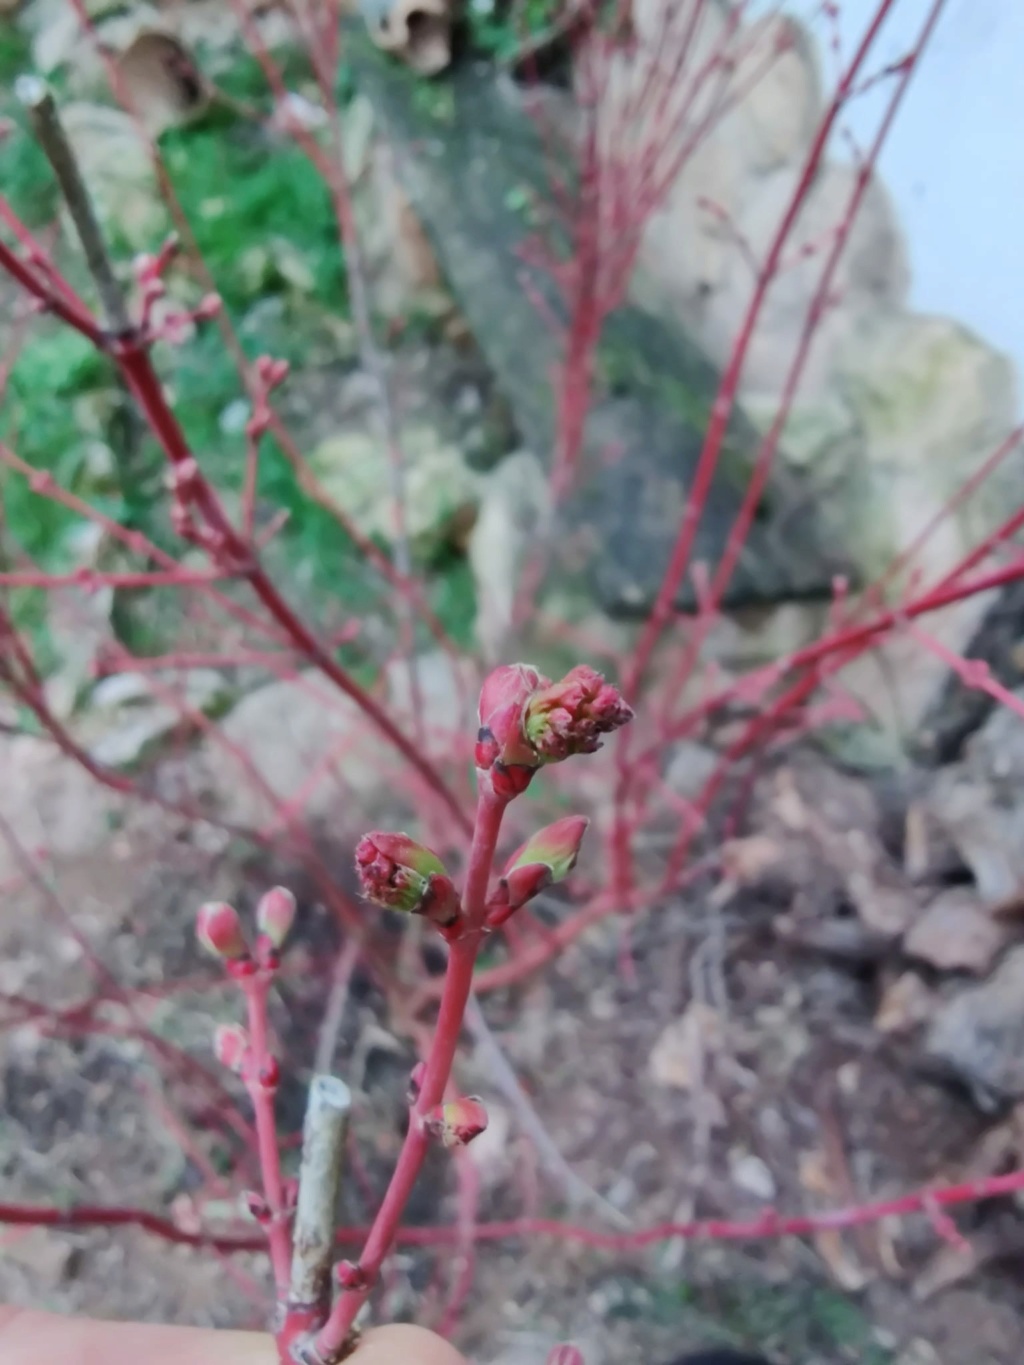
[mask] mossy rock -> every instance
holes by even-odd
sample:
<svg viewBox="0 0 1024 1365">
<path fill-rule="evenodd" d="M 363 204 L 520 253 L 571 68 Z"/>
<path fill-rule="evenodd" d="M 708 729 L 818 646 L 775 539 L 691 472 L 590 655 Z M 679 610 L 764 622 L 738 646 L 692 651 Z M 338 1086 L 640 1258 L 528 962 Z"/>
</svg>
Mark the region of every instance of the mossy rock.
<svg viewBox="0 0 1024 1365">
<path fill-rule="evenodd" d="M 564 242 L 566 234 L 553 206 L 544 151 L 531 120 L 488 69 L 471 64 L 458 66 L 442 84 L 429 86 L 385 59 L 354 31 L 347 49 L 355 80 L 372 102 L 393 142 L 398 178 L 433 245 L 446 282 L 496 377 L 526 446 L 546 460 L 555 446 L 557 419 L 553 382 L 561 359 L 558 330 L 543 313 L 564 322 L 565 310 L 549 274 L 529 264 L 524 248 L 541 228 L 550 242 Z M 588 410 L 576 483 L 552 539 L 556 580 L 581 579 L 605 611 L 622 616 L 643 616 L 653 603 L 685 510 L 719 376 L 693 342 L 635 308 L 623 308 L 607 320 L 598 354 L 594 390 Z M 729 605 L 827 595 L 835 573 L 850 570 L 834 539 L 821 534 L 814 498 L 797 471 L 772 480 L 759 508 L 725 599 Z M 730 423 L 723 458 L 711 488 L 691 558 L 714 568 L 720 559 L 755 456 L 758 435 L 739 409 Z M 696 605 L 689 578 L 680 587 L 677 605 L 685 610 Z"/>
</svg>

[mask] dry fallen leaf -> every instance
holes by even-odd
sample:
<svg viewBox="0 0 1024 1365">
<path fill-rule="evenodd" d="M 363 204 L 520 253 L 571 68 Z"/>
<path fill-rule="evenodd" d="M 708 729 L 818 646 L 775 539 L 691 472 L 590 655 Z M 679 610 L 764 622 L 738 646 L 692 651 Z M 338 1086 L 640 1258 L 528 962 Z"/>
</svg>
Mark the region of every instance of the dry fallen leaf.
<svg viewBox="0 0 1024 1365">
<path fill-rule="evenodd" d="M 755 884 L 783 862 L 784 850 L 778 842 L 766 835 L 752 835 L 747 837 L 725 840 L 720 849 L 721 867 L 725 880 L 739 886 L 749 886 Z"/>
<path fill-rule="evenodd" d="M 929 1020 L 937 1003 L 936 997 L 919 975 L 913 972 L 905 972 L 885 987 L 874 1020 L 875 1027 L 882 1033 L 890 1035 L 908 1032 Z"/>
<path fill-rule="evenodd" d="M 910 887 L 886 879 L 879 869 L 853 871 L 846 879 L 847 890 L 859 918 L 868 930 L 891 939 L 899 937 L 913 925 L 919 913 L 918 901 Z"/>
<path fill-rule="evenodd" d="M 699 1001 L 693 1001 L 680 1018 L 674 1020 L 664 1029 L 655 1043 L 649 1058 L 649 1070 L 654 1083 L 667 1087 L 689 1091 L 702 1086 L 706 1072 L 708 1056 L 720 1050 L 723 1036 L 721 1016 L 713 1008 Z"/>
<path fill-rule="evenodd" d="M 951 887 L 940 892 L 909 929 L 903 940 L 903 947 L 908 955 L 943 970 L 965 970 L 981 976 L 987 971 L 1008 941 L 1010 932 L 1007 926 L 994 920 L 976 894 L 967 887 Z"/>
<path fill-rule="evenodd" d="M 933 1254 L 915 1279 L 912 1288 L 913 1297 L 918 1302 L 923 1302 L 940 1292 L 950 1288 L 970 1278 L 993 1253 L 986 1250 L 985 1239 L 980 1235 L 975 1235 L 970 1241 L 942 1243 Z"/>
<path fill-rule="evenodd" d="M 847 1293 L 856 1293 L 865 1288 L 872 1278 L 870 1272 L 863 1267 L 846 1243 L 844 1233 L 837 1229 L 818 1230 L 813 1236 L 815 1246 L 837 1284 Z M 801 1153 L 798 1166 L 799 1178 L 805 1190 L 813 1196 L 815 1203 L 828 1207 L 836 1207 L 845 1202 L 830 1169 L 830 1162 L 825 1152 L 818 1150 Z"/>
<path fill-rule="evenodd" d="M 789 769 L 783 769 L 777 774 L 773 792 L 772 809 L 784 826 L 793 832 L 804 832 L 809 826 L 809 813 L 797 786 L 794 773 Z"/>
</svg>

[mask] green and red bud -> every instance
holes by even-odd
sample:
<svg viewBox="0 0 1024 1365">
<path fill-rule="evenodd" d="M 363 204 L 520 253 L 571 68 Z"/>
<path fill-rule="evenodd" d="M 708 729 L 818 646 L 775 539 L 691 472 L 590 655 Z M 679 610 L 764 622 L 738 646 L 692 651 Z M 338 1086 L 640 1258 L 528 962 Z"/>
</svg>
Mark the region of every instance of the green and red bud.
<svg viewBox="0 0 1024 1365">
<path fill-rule="evenodd" d="M 588 665 L 578 665 L 560 681 L 543 687 L 533 695 L 527 704 L 524 719 L 524 731 L 529 743 L 544 762 L 560 761 L 575 754 L 596 752 L 601 746 L 601 736 L 617 729 L 629 722 L 634 714 L 617 689 Z"/>
<path fill-rule="evenodd" d="M 499 896 L 504 909 L 510 914 L 549 886 L 564 879 L 575 867 L 583 837 L 589 824 L 583 816 L 567 816 L 533 834 L 511 857 L 501 879 Z"/>
<path fill-rule="evenodd" d="M 287 888 L 276 886 L 267 891 L 259 901 L 256 912 L 257 927 L 261 935 L 266 937 L 274 949 L 280 949 L 289 933 L 295 918 L 297 906 L 295 897 Z"/>
<path fill-rule="evenodd" d="M 249 1057 L 250 1045 L 249 1035 L 241 1025 L 220 1025 L 215 1029 L 213 1041 L 213 1051 L 217 1061 L 236 1074 L 241 1074 Z"/>
<path fill-rule="evenodd" d="M 248 957 L 248 948 L 237 911 L 230 905 L 224 902 L 209 902 L 202 905 L 197 913 L 196 926 L 196 936 L 202 947 L 212 954 L 228 961 L 240 961 Z"/>
<path fill-rule="evenodd" d="M 438 1106 L 425 1120 L 427 1130 L 440 1139 L 446 1148 L 465 1146 L 484 1131 L 488 1124 L 488 1116 L 482 1103 L 477 1097 L 463 1097 Z"/>
<path fill-rule="evenodd" d="M 356 868 L 364 895 L 373 902 L 384 907 L 424 916 L 439 926 L 450 926 L 456 921 L 460 908 L 459 896 L 440 858 L 405 834 L 375 831 L 363 836 L 356 848 Z"/>
<path fill-rule="evenodd" d="M 553 683 L 530 664 L 514 664 L 496 668 L 485 681 L 480 696 L 478 737 L 475 752 L 476 768 L 489 773 L 492 791 L 508 800 L 524 791 L 539 766 L 600 748 L 602 735 L 613 731 L 632 719 L 633 713 L 616 688 L 589 666 L 578 665 L 561 680 Z"/>
</svg>

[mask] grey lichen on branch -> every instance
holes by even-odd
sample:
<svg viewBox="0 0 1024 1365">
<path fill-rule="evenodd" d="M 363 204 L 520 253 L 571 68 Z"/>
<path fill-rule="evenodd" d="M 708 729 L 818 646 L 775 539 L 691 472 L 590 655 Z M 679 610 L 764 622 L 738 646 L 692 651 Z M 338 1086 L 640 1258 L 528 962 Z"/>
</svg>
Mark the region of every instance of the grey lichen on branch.
<svg viewBox="0 0 1024 1365">
<path fill-rule="evenodd" d="M 15 93 L 26 110 L 35 135 L 52 168 L 83 249 L 89 271 L 97 287 L 107 324 L 116 335 L 126 335 L 132 328 L 123 292 L 115 274 L 90 194 L 82 176 L 75 155 L 61 121 L 55 97 L 45 81 L 38 76 L 26 74 L 17 79 Z"/>
<path fill-rule="evenodd" d="M 352 1098 L 348 1085 L 334 1076 L 322 1074 L 314 1077 L 310 1084 L 304 1126 L 298 1193 L 293 1234 L 293 1253 L 289 1301 L 293 1307 L 325 1305 L 329 1297 L 336 1212 Z"/>
</svg>

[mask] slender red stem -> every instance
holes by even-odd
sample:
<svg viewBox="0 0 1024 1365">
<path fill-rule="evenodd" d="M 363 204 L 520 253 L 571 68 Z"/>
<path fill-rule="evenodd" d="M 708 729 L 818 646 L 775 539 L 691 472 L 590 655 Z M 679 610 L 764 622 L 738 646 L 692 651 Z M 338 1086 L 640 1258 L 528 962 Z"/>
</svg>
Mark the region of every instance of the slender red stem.
<svg viewBox="0 0 1024 1365">
<path fill-rule="evenodd" d="M 488 885 L 506 801 L 494 795 L 487 784 L 480 792 L 463 896 L 463 912 L 467 925 L 464 935 L 451 945 L 437 1021 L 420 1089 L 411 1109 L 409 1127 L 388 1188 L 369 1233 L 359 1261 L 363 1285 L 340 1293 L 328 1320 L 316 1337 L 315 1350 L 324 1362 L 338 1359 L 359 1311 L 380 1273 L 382 1263 L 394 1244 L 402 1216 L 421 1169 L 431 1140 L 426 1124 L 427 1117 L 442 1101 L 451 1074 L 466 1009 L 473 987 L 473 971 L 482 939 Z"/>
<path fill-rule="evenodd" d="M 345 695 L 349 696 L 444 804 L 462 828 L 468 832 L 469 824 L 460 802 L 433 765 L 394 722 L 383 707 L 338 664 L 309 627 L 287 603 L 248 546 L 232 526 L 211 486 L 197 469 L 181 425 L 169 405 L 146 349 L 137 343 L 119 347 L 116 356 L 124 378 L 174 468 L 188 471 L 190 499 L 220 543 L 222 555 L 244 567 L 244 576 L 270 615 L 313 664 Z"/>
<path fill-rule="evenodd" d="M 778 271 L 781 257 L 808 195 L 832 135 L 833 128 L 854 87 L 859 74 L 896 0 L 882 0 L 836 89 L 828 109 L 818 125 L 794 191 L 767 252 L 750 301 L 712 405 L 709 423 L 677 537 L 653 610 L 641 634 L 626 680 L 626 694 L 633 695 L 647 668 L 656 643 L 673 614 L 673 606 L 689 560 L 740 385 L 742 373 L 766 297 Z M 620 744 L 625 748 L 629 739 L 624 737 Z"/>
<path fill-rule="evenodd" d="M 598 1250 L 620 1253 L 636 1250 L 668 1240 L 764 1240 L 858 1227 L 891 1218 L 909 1216 L 1016 1194 L 1024 1190 L 1024 1168 L 1006 1174 L 956 1184 L 922 1188 L 894 1198 L 801 1215 L 781 1216 L 771 1209 L 751 1220 L 705 1219 L 681 1223 L 665 1222 L 622 1233 L 602 1232 L 552 1219 L 529 1218 L 477 1223 L 472 1230 L 473 1242 L 490 1242 L 541 1236 L 580 1244 Z M 0 1203 L 0 1224 L 65 1228 L 137 1226 L 169 1242 L 230 1252 L 256 1252 L 265 1246 L 258 1234 L 193 1232 L 146 1210 L 82 1205 L 70 1208 Z M 447 1246 L 459 1243 L 467 1234 L 459 1226 L 402 1227 L 395 1238 L 403 1246 Z M 357 1244 L 363 1229 L 342 1226 L 337 1233 L 338 1245 Z"/>
<path fill-rule="evenodd" d="M 70 302 L 51 287 L 6 244 L 0 241 L 0 268 L 7 272 L 24 289 L 37 300 L 44 310 L 56 316 L 87 338 L 101 351 L 108 349 L 104 332 L 88 313 Z"/>
<path fill-rule="evenodd" d="M 265 1229 L 278 1303 L 282 1304 L 287 1300 L 290 1278 L 291 1244 L 277 1137 L 274 1098 L 277 1078 L 269 1079 L 276 1067 L 268 1038 L 268 999 L 273 977 L 269 971 L 259 970 L 253 976 L 239 978 L 246 1001 L 251 1053 L 251 1062 L 244 1079 L 253 1106 L 263 1191 L 270 1214 Z"/>
</svg>

